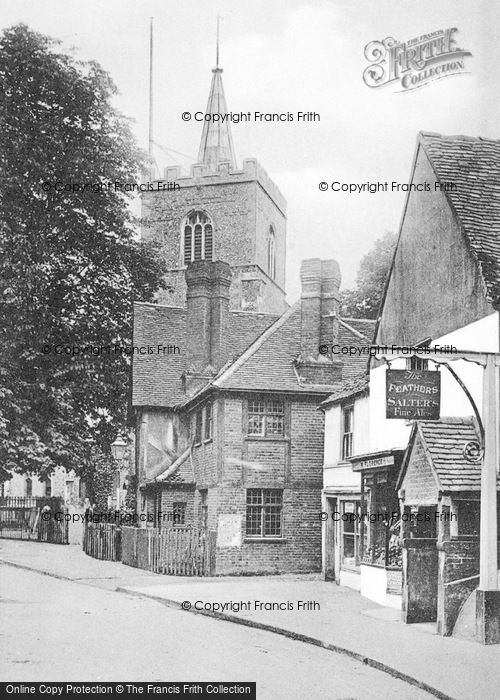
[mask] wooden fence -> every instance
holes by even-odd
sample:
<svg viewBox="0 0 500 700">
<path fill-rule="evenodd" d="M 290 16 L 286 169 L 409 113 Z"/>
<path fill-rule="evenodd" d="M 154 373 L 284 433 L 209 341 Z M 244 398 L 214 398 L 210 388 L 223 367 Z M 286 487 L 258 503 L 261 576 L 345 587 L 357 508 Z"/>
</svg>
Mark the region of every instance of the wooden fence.
<svg viewBox="0 0 500 700">
<path fill-rule="evenodd" d="M 188 526 L 177 526 L 162 529 L 150 528 L 142 529 L 130 527 L 122 527 L 122 563 L 158 573 L 171 575 L 192 576 L 209 576 L 215 573 L 215 533 L 207 530 Z"/>
<path fill-rule="evenodd" d="M 23 505 L 0 505 L 0 538 L 31 540 L 57 544 L 68 544 L 68 523 L 63 517 L 66 511 L 62 509 L 50 511 L 50 517 L 44 518 L 47 514 L 42 512 L 41 508 L 31 503 L 30 499 L 24 499 Z M 61 513 L 60 519 L 56 520 L 53 515 L 57 512 Z"/>
<path fill-rule="evenodd" d="M 54 511 L 63 510 L 64 508 L 64 501 L 61 497 L 39 496 L 2 496 L 0 499 L 0 507 L 21 508 L 42 508 L 47 505 Z"/>
<path fill-rule="evenodd" d="M 88 555 L 98 559 L 112 561 L 121 561 L 121 528 L 117 525 L 106 523 L 96 523 L 85 521 L 84 525 L 83 540 L 82 544 L 84 552 Z"/>
</svg>

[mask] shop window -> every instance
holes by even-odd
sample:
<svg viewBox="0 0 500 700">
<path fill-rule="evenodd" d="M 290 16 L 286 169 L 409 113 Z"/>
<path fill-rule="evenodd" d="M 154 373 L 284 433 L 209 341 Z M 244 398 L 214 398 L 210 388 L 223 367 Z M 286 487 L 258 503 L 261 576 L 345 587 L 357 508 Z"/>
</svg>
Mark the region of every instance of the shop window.
<svg viewBox="0 0 500 700">
<path fill-rule="evenodd" d="M 263 436 L 284 436 L 284 404 L 282 401 L 268 400 L 249 400 L 248 405 L 248 435 Z"/>
<path fill-rule="evenodd" d="M 354 567 L 359 565 L 359 555 L 360 537 L 358 513 L 358 502 L 352 501 L 344 501 L 342 504 L 341 534 L 342 550 L 342 565 Z"/>
<path fill-rule="evenodd" d="M 187 502 L 173 502 L 173 525 L 185 525 L 186 519 L 186 512 Z"/>
<path fill-rule="evenodd" d="M 198 410 L 195 415 L 195 444 L 197 445 L 201 444 L 202 440 L 202 411 Z"/>
<path fill-rule="evenodd" d="M 213 258 L 213 226 L 210 218 L 204 211 L 191 211 L 187 216 L 183 224 L 183 261 L 186 266 L 191 262 L 196 260 L 206 260 L 211 261 Z"/>
<path fill-rule="evenodd" d="M 342 435 L 342 459 L 345 459 L 353 455 L 353 424 L 354 410 L 353 406 L 343 408 L 342 423 L 343 430 Z"/>
<path fill-rule="evenodd" d="M 213 407 L 212 403 L 206 404 L 205 411 L 205 441 L 212 440 L 213 420 Z"/>
<path fill-rule="evenodd" d="M 268 537 L 279 538 L 282 536 L 282 490 L 278 489 L 247 489 L 247 496 L 246 519 L 246 537 L 264 538 Z"/>
</svg>

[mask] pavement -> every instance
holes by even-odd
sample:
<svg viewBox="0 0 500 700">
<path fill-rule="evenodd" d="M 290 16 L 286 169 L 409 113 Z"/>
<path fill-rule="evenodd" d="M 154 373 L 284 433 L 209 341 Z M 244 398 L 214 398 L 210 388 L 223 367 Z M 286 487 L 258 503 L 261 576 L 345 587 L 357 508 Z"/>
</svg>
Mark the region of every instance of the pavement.
<svg viewBox="0 0 500 700">
<path fill-rule="evenodd" d="M 406 625 L 400 622 L 400 612 L 376 604 L 350 589 L 322 580 L 319 575 L 298 575 L 196 578 L 164 576 L 128 567 L 120 563 L 96 560 L 86 556 L 79 547 L 0 539 L 0 562 L 67 580 L 151 599 L 171 607 L 186 610 L 186 614 L 206 615 L 271 632 L 343 654 L 412 684 L 440 698 L 497 700 L 500 696 L 500 646 L 483 646 L 475 642 L 456 638 L 445 638 L 435 634 L 433 625 Z"/>
</svg>

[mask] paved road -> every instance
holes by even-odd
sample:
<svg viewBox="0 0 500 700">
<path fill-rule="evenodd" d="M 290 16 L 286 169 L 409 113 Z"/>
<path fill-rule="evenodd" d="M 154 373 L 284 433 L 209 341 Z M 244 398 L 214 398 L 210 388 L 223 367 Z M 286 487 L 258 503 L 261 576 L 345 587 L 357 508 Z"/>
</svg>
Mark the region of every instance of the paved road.
<svg viewBox="0 0 500 700">
<path fill-rule="evenodd" d="M 400 700 L 423 700 L 432 697 L 418 689 L 343 656 L 265 632 L 172 609 L 155 602 L 79 583 L 68 582 L 2 565 L 0 569 L 0 677 L 5 681 L 174 681 L 256 681 L 258 700 L 288 698 L 338 700 L 394 698 Z"/>
</svg>

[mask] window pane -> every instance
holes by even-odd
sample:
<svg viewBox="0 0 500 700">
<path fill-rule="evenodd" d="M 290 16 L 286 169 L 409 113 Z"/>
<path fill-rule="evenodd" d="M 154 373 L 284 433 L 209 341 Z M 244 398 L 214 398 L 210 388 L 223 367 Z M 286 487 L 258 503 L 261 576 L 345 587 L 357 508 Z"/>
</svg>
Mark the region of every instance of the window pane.
<svg viewBox="0 0 500 700">
<path fill-rule="evenodd" d="M 258 489 L 247 489 L 247 504 L 250 505 L 262 504 L 262 490 Z"/>
<path fill-rule="evenodd" d="M 195 442 L 197 443 L 201 442 L 202 436 L 202 414 L 201 410 L 197 411 L 196 415 L 195 432 Z"/>
<path fill-rule="evenodd" d="M 181 525 L 185 524 L 186 509 L 187 503 L 185 502 L 173 502 L 173 520 L 174 524 Z"/>
<path fill-rule="evenodd" d="M 284 420 L 283 416 L 268 416 L 266 420 L 266 435 L 284 435 Z"/>
<path fill-rule="evenodd" d="M 263 435 L 265 402 L 249 400 L 248 427 L 248 434 L 253 435 Z"/>
<path fill-rule="evenodd" d="M 355 557 L 355 539 L 353 535 L 344 534 L 343 539 L 343 551 L 344 563 L 354 563 Z M 352 560 L 351 562 L 347 562 L 346 560 Z"/>
<path fill-rule="evenodd" d="M 277 505 L 282 506 L 282 491 L 275 489 L 265 489 L 264 492 L 264 503 L 267 505 Z"/>
<path fill-rule="evenodd" d="M 276 507 L 272 506 L 265 509 L 264 520 L 264 536 L 281 536 L 281 507 Z"/>
<path fill-rule="evenodd" d="M 207 404 L 205 411 L 206 411 L 205 418 L 205 439 L 207 440 L 212 437 L 212 404 Z"/>
<path fill-rule="evenodd" d="M 246 534 L 250 536 L 257 536 L 261 535 L 261 506 L 247 506 L 246 523 Z"/>
<path fill-rule="evenodd" d="M 344 533 L 353 533 L 357 530 L 355 517 L 356 515 L 356 503 L 351 501 L 344 501 L 342 508 L 342 512 L 345 518 L 353 518 L 348 520 L 346 519 L 342 521 L 342 527 Z"/>
</svg>

